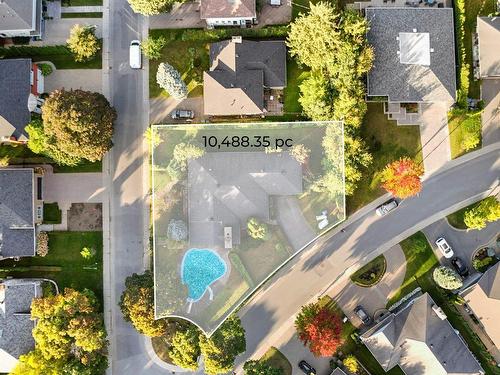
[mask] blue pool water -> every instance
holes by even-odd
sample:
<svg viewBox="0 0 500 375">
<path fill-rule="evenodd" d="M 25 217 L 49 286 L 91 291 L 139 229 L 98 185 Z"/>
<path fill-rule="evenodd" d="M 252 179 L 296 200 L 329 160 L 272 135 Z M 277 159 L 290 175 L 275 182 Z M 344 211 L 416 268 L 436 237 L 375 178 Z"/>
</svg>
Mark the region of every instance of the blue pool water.
<svg viewBox="0 0 500 375">
<path fill-rule="evenodd" d="M 190 301 L 197 301 L 203 296 L 209 286 L 224 275 L 227 271 L 227 267 L 224 261 L 215 251 L 208 249 L 189 249 L 184 255 L 181 267 L 181 277 L 183 284 L 186 284 L 188 288 L 188 296 Z"/>
</svg>

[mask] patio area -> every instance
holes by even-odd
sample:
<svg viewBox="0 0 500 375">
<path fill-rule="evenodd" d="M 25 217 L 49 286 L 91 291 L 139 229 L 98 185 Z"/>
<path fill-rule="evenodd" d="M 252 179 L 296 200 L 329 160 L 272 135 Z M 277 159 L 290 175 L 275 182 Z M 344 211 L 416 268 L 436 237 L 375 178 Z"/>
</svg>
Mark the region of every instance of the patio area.
<svg viewBox="0 0 500 375">
<path fill-rule="evenodd" d="M 264 106 L 267 111 L 267 114 L 278 115 L 283 114 L 284 102 L 284 94 L 283 90 L 267 89 L 264 93 Z"/>
</svg>

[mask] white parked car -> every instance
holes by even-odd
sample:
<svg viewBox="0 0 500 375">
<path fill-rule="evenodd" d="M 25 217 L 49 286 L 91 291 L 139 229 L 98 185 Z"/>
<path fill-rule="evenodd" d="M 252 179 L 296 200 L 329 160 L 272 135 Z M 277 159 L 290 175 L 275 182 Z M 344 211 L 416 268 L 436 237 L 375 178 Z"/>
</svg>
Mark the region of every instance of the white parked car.
<svg viewBox="0 0 500 375">
<path fill-rule="evenodd" d="M 435 243 L 445 258 L 452 258 L 454 255 L 454 253 L 452 249 L 445 239 L 441 237 L 437 239 Z"/>
<path fill-rule="evenodd" d="M 141 69 L 142 67 L 142 58 L 140 45 L 140 41 L 138 40 L 134 40 L 130 42 L 129 53 L 129 63 L 131 68 L 134 69 Z"/>
<path fill-rule="evenodd" d="M 381 217 L 385 215 L 398 207 L 398 204 L 396 200 L 394 199 L 392 199 L 377 207 L 376 212 L 377 215 Z"/>
</svg>

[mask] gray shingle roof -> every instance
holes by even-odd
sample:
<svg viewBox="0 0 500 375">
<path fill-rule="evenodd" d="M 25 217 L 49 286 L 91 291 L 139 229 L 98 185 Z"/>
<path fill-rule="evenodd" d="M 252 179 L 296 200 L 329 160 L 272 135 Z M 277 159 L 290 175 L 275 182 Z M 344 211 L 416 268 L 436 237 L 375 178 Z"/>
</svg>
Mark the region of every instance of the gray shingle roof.
<svg viewBox="0 0 500 375">
<path fill-rule="evenodd" d="M 500 17 L 496 16 L 497 17 L 477 17 L 477 30 L 479 38 L 479 47 L 480 73 L 481 77 L 500 77 L 500 55 L 498 51 L 500 36 Z"/>
<path fill-rule="evenodd" d="M 215 18 L 239 18 L 237 17 L 246 18 L 256 18 L 256 4 L 255 0 L 201 0 L 200 13 L 200 19 Z"/>
<path fill-rule="evenodd" d="M 11 31 L 16 30 L 28 30 L 35 29 L 35 25 L 33 23 L 33 17 L 36 16 L 36 10 L 33 6 L 33 0 L 2 0 L 0 3 L 0 31 L 5 30 Z"/>
<path fill-rule="evenodd" d="M 0 258 L 14 257 L 19 256 L 33 256 L 35 252 L 34 204 L 33 189 L 34 171 L 31 169 L 0 169 Z"/>
<path fill-rule="evenodd" d="M 240 228 L 245 225 L 249 217 L 257 217 L 263 220 L 269 219 L 269 195 L 283 196 L 300 194 L 302 190 L 302 169 L 299 163 L 285 152 L 270 154 L 262 152 L 215 152 L 205 154 L 202 158 L 189 161 L 188 168 L 189 241 L 192 247 L 209 246 L 223 248 L 224 244 L 223 229 L 227 225 L 233 227 L 233 242 L 238 243 L 235 237 L 239 235 Z"/>
<path fill-rule="evenodd" d="M 407 375 L 452 375 L 465 374 L 478 375 L 482 373 L 482 369 L 461 338 L 456 333 L 447 320 L 442 320 L 431 307 L 436 304 L 426 292 L 414 300 L 407 306 L 396 314 L 391 314 L 381 322 L 361 336 L 362 340 L 386 372 L 398 364 Z"/>
<path fill-rule="evenodd" d="M 388 96 L 390 101 L 411 102 L 427 102 L 440 101 L 453 102 L 456 96 L 453 10 L 449 8 L 376 8 L 366 8 L 366 17 L 370 24 L 370 29 L 368 33 L 368 41 L 374 47 L 375 53 L 374 65 L 368 76 L 368 96 Z M 426 62 L 430 52 L 430 65 L 401 63 L 400 47 L 405 55 L 412 57 L 411 62 Z M 403 37 L 409 33 L 420 34 L 421 38 L 400 38 L 401 33 Z M 407 40 L 404 46 L 400 46 L 401 40 Z"/>
<path fill-rule="evenodd" d="M 30 78 L 31 64 L 31 59 L 5 59 L 0 61 L 0 94 L 2 98 L 0 101 L 0 116 L 11 125 L 15 128 L 13 134 L 18 140 L 21 135 L 27 136 L 25 126 L 30 122 L 31 116 L 28 107 L 28 100 L 31 90 Z M 0 126 L 6 126 L 1 119 L 0 120 Z"/>
<path fill-rule="evenodd" d="M 230 40 L 210 44 L 210 71 L 204 73 L 204 109 L 206 115 L 229 115 L 262 114 L 264 109 L 264 87 L 281 88 L 286 86 L 286 49 L 284 41 L 252 41 L 244 40 L 237 42 Z"/>
<path fill-rule="evenodd" d="M 34 341 L 32 335 L 32 330 L 34 326 L 34 322 L 30 319 L 30 307 L 33 298 L 42 296 L 42 291 L 41 286 L 39 281 L 35 281 L 22 279 L 3 280 L 0 284 L 0 357 L 0 372 L 10 372 L 11 368 L 8 368 L 8 361 L 3 358 L 11 356 L 17 358 L 21 355 L 26 353 L 34 348 Z"/>
</svg>

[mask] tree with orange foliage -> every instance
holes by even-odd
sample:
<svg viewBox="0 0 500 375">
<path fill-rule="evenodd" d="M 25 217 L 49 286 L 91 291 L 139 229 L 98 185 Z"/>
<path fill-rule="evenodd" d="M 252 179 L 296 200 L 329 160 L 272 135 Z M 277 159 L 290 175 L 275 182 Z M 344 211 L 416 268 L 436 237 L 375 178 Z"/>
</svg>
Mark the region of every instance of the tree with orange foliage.
<svg viewBox="0 0 500 375">
<path fill-rule="evenodd" d="M 381 176 L 382 186 L 396 197 L 405 198 L 413 196 L 421 192 L 422 186 L 420 177 L 423 175 L 424 171 L 423 167 L 408 157 L 404 157 L 387 165 L 382 172 L 382 178 Z"/>
<path fill-rule="evenodd" d="M 316 356 L 332 356 L 343 342 L 342 335 L 342 326 L 341 317 L 335 311 L 328 307 L 320 307 L 317 303 L 303 306 L 295 321 L 295 325 L 299 338 L 310 350 Z"/>
</svg>

